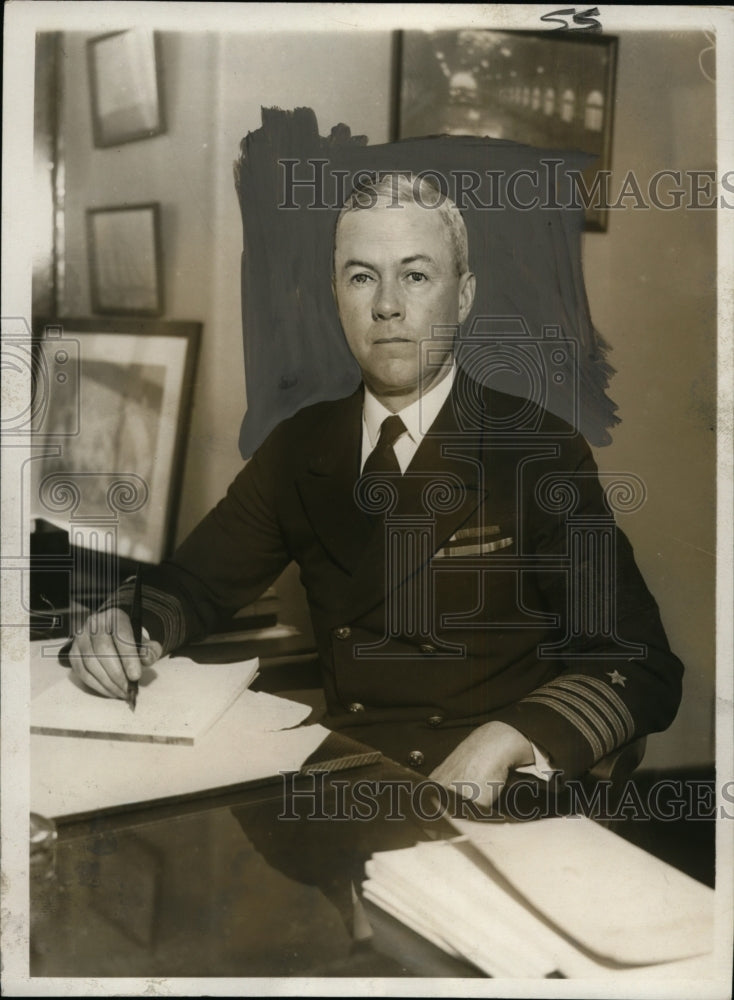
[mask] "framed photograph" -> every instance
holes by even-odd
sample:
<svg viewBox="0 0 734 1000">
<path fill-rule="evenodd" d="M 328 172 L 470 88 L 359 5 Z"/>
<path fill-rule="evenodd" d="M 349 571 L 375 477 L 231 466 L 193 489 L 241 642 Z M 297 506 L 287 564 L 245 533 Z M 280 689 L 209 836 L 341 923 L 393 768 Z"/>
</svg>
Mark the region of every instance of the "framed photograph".
<svg viewBox="0 0 734 1000">
<path fill-rule="evenodd" d="M 87 44 L 87 53 L 94 145 L 98 147 L 108 147 L 151 137 L 165 132 L 159 34 L 150 30 L 132 29 L 107 34 L 90 39 Z"/>
<path fill-rule="evenodd" d="M 172 551 L 201 326 L 196 323 L 82 318 L 39 322 L 40 352 L 45 360 L 46 409 L 43 425 L 43 441 L 48 445 L 36 471 L 38 482 L 34 494 L 35 515 L 84 535 L 85 547 L 101 551 L 108 526 L 114 525 L 117 555 L 145 562 L 158 562 Z"/>
<path fill-rule="evenodd" d="M 597 158 L 583 174 L 587 191 L 593 192 L 598 173 L 610 170 L 614 103 L 617 38 L 594 34 L 563 32 L 524 32 L 468 29 L 436 32 L 409 31 L 401 32 L 398 63 L 397 139 L 440 134 L 465 134 L 510 140 L 544 148 L 581 150 Z M 602 231 L 607 229 L 607 211 L 604 198 L 594 198 L 586 209 L 586 229 Z"/>
<path fill-rule="evenodd" d="M 92 311 L 98 313 L 160 316 L 164 307 L 162 283 L 162 255 L 160 229 L 160 207 L 158 203 L 143 204 L 87 209 L 87 229 Z"/>
</svg>

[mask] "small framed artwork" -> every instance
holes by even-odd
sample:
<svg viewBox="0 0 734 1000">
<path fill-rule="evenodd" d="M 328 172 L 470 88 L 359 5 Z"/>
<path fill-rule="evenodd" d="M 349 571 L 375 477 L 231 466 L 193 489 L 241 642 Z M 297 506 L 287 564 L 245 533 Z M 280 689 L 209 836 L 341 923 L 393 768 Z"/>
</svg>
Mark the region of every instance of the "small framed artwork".
<svg viewBox="0 0 734 1000">
<path fill-rule="evenodd" d="M 87 53 L 94 146 L 108 147 L 151 137 L 165 132 L 160 51 L 160 36 L 151 30 L 132 29 L 107 34 L 90 39 L 87 44 Z"/>
<path fill-rule="evenodd" d="M 161 315 L 164 307 L 162 283 L 162 257 L 160 227 L 160 207 L 158 202 L 132 205 L 87 209 L 87 227 L 92 311 L 96 313 L 124 315 Z"/>
<path fill-rule="evenodd" d="M 444 134 L 486 136 L 544 148 L 581 150 L 597 158 L 582 174 L 587 192 L 597 191 L 598 176 L 611 169 L 611 158 L 617 38 L 598 34 L 563 32 L 530 32 L 471 29 L 435 32 L 405 31 L 400 34 L 396 138 Z M 593 196 L 583 201 L 586 212 L 586 229 L 605 232 L 607 225 L 606 199 Z"/>
<path fill-rule="evenodd" d="M 72 532 L 82 547 L 98 551 L 110 551 L 110 531 L 115 535 L 114 552 L 119 556 L 145 562 L 158 562 L 172 552 L 201 327 L 198 323 L 124 319 L 66 319 L 56 321 L 42 320 L 38 323 L 39 351 L 45 362 L 45 413 L 41 438 L 47 447 L 34 472 L 33 514 Z"/>
</svg>

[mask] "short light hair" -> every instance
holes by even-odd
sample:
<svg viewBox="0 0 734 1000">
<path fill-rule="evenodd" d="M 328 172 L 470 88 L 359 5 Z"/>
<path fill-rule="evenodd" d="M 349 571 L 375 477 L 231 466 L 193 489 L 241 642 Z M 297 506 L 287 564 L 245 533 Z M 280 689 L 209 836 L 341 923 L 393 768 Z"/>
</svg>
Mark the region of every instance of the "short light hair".
<svg viewBox="0 0 734 1000">
<path fill-rule="evenodd" d="M 430 211 L 436 211 L 448 231 L 457 273 L 459 277 L 469 270 L 467 230 L 462 215 L 456 205 L 428 175 L 402 172 L 384 172 L 373 174 L 362 174 L 350 193 L 339 213 L 336 222 L 334 244 L 341 220 L 349 212 L 373 208 L 380 197 L 389 197 L 396 206 L 411 203 Z"/>
</svg>

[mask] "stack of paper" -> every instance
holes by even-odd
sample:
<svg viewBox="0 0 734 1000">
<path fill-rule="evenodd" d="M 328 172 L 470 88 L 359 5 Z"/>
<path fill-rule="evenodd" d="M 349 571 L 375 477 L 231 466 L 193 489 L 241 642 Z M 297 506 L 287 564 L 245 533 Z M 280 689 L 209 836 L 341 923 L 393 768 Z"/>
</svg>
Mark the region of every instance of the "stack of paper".
<svg viewBox="0 0 734 1000">
<path fill-rule="evenodd" d="M 31 704 L 31 810 L 51 818 L 79 816 L 141 803 L 199 794 L 276 776 L 282 771 L 298 770 L 329 733 L 319 725 L 300 726 L 310 712 L 310 707 L 265 693 L 246 690 L 257 670 L 258 659 L 230 664 L 198 664 L 184 658 L 164 658 L 143 674 L 135 713 L 124 701 L 102 698 L 78 686 L 69 672 L 57 664 L 55 647 L 33 644 L 31 668 L 33 697 Z"/>
<path fill-rule="evenodd" d="M 647 976 L 692 978 L 711 974 L 713 939 L 713 891 L 584 817 L 565 817 L 523 824 L 456 822 L 464 835 L 457 840 L 419 844 L 409 849 L 378 853 L 368 862 L 364 896 L 450 954 L 465 959 L 492 977 L 539 978 L 555 975 L 578 978 Z"/>
<path fill-rule="evenodd" d="M 134 712 L 125 701 L 97 695 L 86 688 L 68 671 L 64 671 L 59 680 L 33 700 L 31 706 L 31 732 L 47 734 L 190 744 L 205 734 L 251 683 L 258 670 L 258 658 L 229 664 L 200 665 L 187 658 L 168 656 L 144 672 L 139 688 L 139 695 Z"/>
</svg>

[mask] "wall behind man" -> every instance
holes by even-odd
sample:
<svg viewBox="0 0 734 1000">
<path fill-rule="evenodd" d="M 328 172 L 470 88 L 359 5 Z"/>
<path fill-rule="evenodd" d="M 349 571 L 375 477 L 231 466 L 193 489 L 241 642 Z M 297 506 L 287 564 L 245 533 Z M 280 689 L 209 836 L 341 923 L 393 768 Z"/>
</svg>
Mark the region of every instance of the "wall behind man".
<svg viewBox="0 0 734 1000">
<path fill-rule="evenodd" d="M 244 134 L 261 126 L 261 106 L 313 107 L 323 129 L 344 121 L 374 141 L 387 141 L 389 124 L 391 45 L 389 34 L 356 32 L 335 35 L 163 33 L 161 48 L 167 122 L 166 134 L 108 149 L 93 148 L 85 48 L 88 34 L 66 33 L 62 45 L 63 131 L 66 165 L 65 224 L 65 290 L 60 305 L 63 316 L 85 316 L 91 312 L 84 212 L 86 208 L 158 200 L 162 208 L 163 276 L 166 300 L 165 319 L 200 319 L 204 327 L 179 516 L 178 537 L 183 537 L 217 500 L 242 464 L 237 445 L 239 428 L 246 404 L 242 350 L 240 284 L 241 224 L 231 169 Z"/>
<path fill-rule="evenodd" d="M 167 134 L 106 151 L 93 149 L 83 35 L 65 35 L 63 67 L 66 173 L 66 315 L 86 315 L 90 312 L 84 208 L 158 199 L 162 204 L 166 319 L 197 319 L 204 327 L 178 529 L 180 539 L 216 501 L 241 465 L 236 441 L 246 402 L 242 355 L 239 264 L 243 238 L 231 170 L 242 136 L 260 126 L 260 106 L 313 107 L 323 134 L 340 121 L 377 144 L 390 138 L 392 36 L 354 31 L 332 34 L 165 34 L 162 46 L 168 120 Z M 609 448 L 596 451 L 602 469 L 637 472 L 647 484 L 648 500 L 640 512 L 622 520 L 650 588 L 657 598 L 672 644 L 687 665 L 684 705 L 671 731 L 650 739 L 647 762 L 661 766 L 705 763 L 711 760 L 713 707 L 714 507 L 715 304 L 711 292 L 715 269 L 713 212 L 633 211 L 612 212 L 608 233 L 586 235 L 585 270 L 593 318 L 614 349 L 610 359 L 619 370 L 610 391 L 624 420 Z M 647 176 L 657 169 L 713 168 L 713 95 L 697 64 L 704 36 L 641 33 L 620 38 L 612 190 L 631 167 Z M 299 618 L 303 609 L 291 571 L 279 585 L 288 609 L 282 617 Z"/>
<path fill-rule="evenodd" d="M 585 235 L 584 270 L 593 319 L 613 348 L 609 361 L 619 370 L 609 389 L 623 419 L 609 448 L 596 450 L 601 469 L 638 473 L 647 487 L 647 502 L 637 514 L 618 520 L 631 539 L 640 569 L 659 604 L 670 644 L 686 665 L 683 702 L 677 719 L 667 733 L 649 738 L 646 764 L 664 766 L 670 757 L 693 764 L 713 760 L 715 658 L 714 631 L 715 590 L 716 254 L 716 218 L 714 210 L 636 210 L 629 198 L 623 211 L 611 211 L 607 233 Z M 627 173 L 633 169 L 645 192 L 649 178 L 658 170 L 715 170 L 715 86 L 704 74 L 698 56 L 710 45 L 702 33 L 623 33 L 619 45 L 611 189 L 618 192 Z"/>
</svg>

